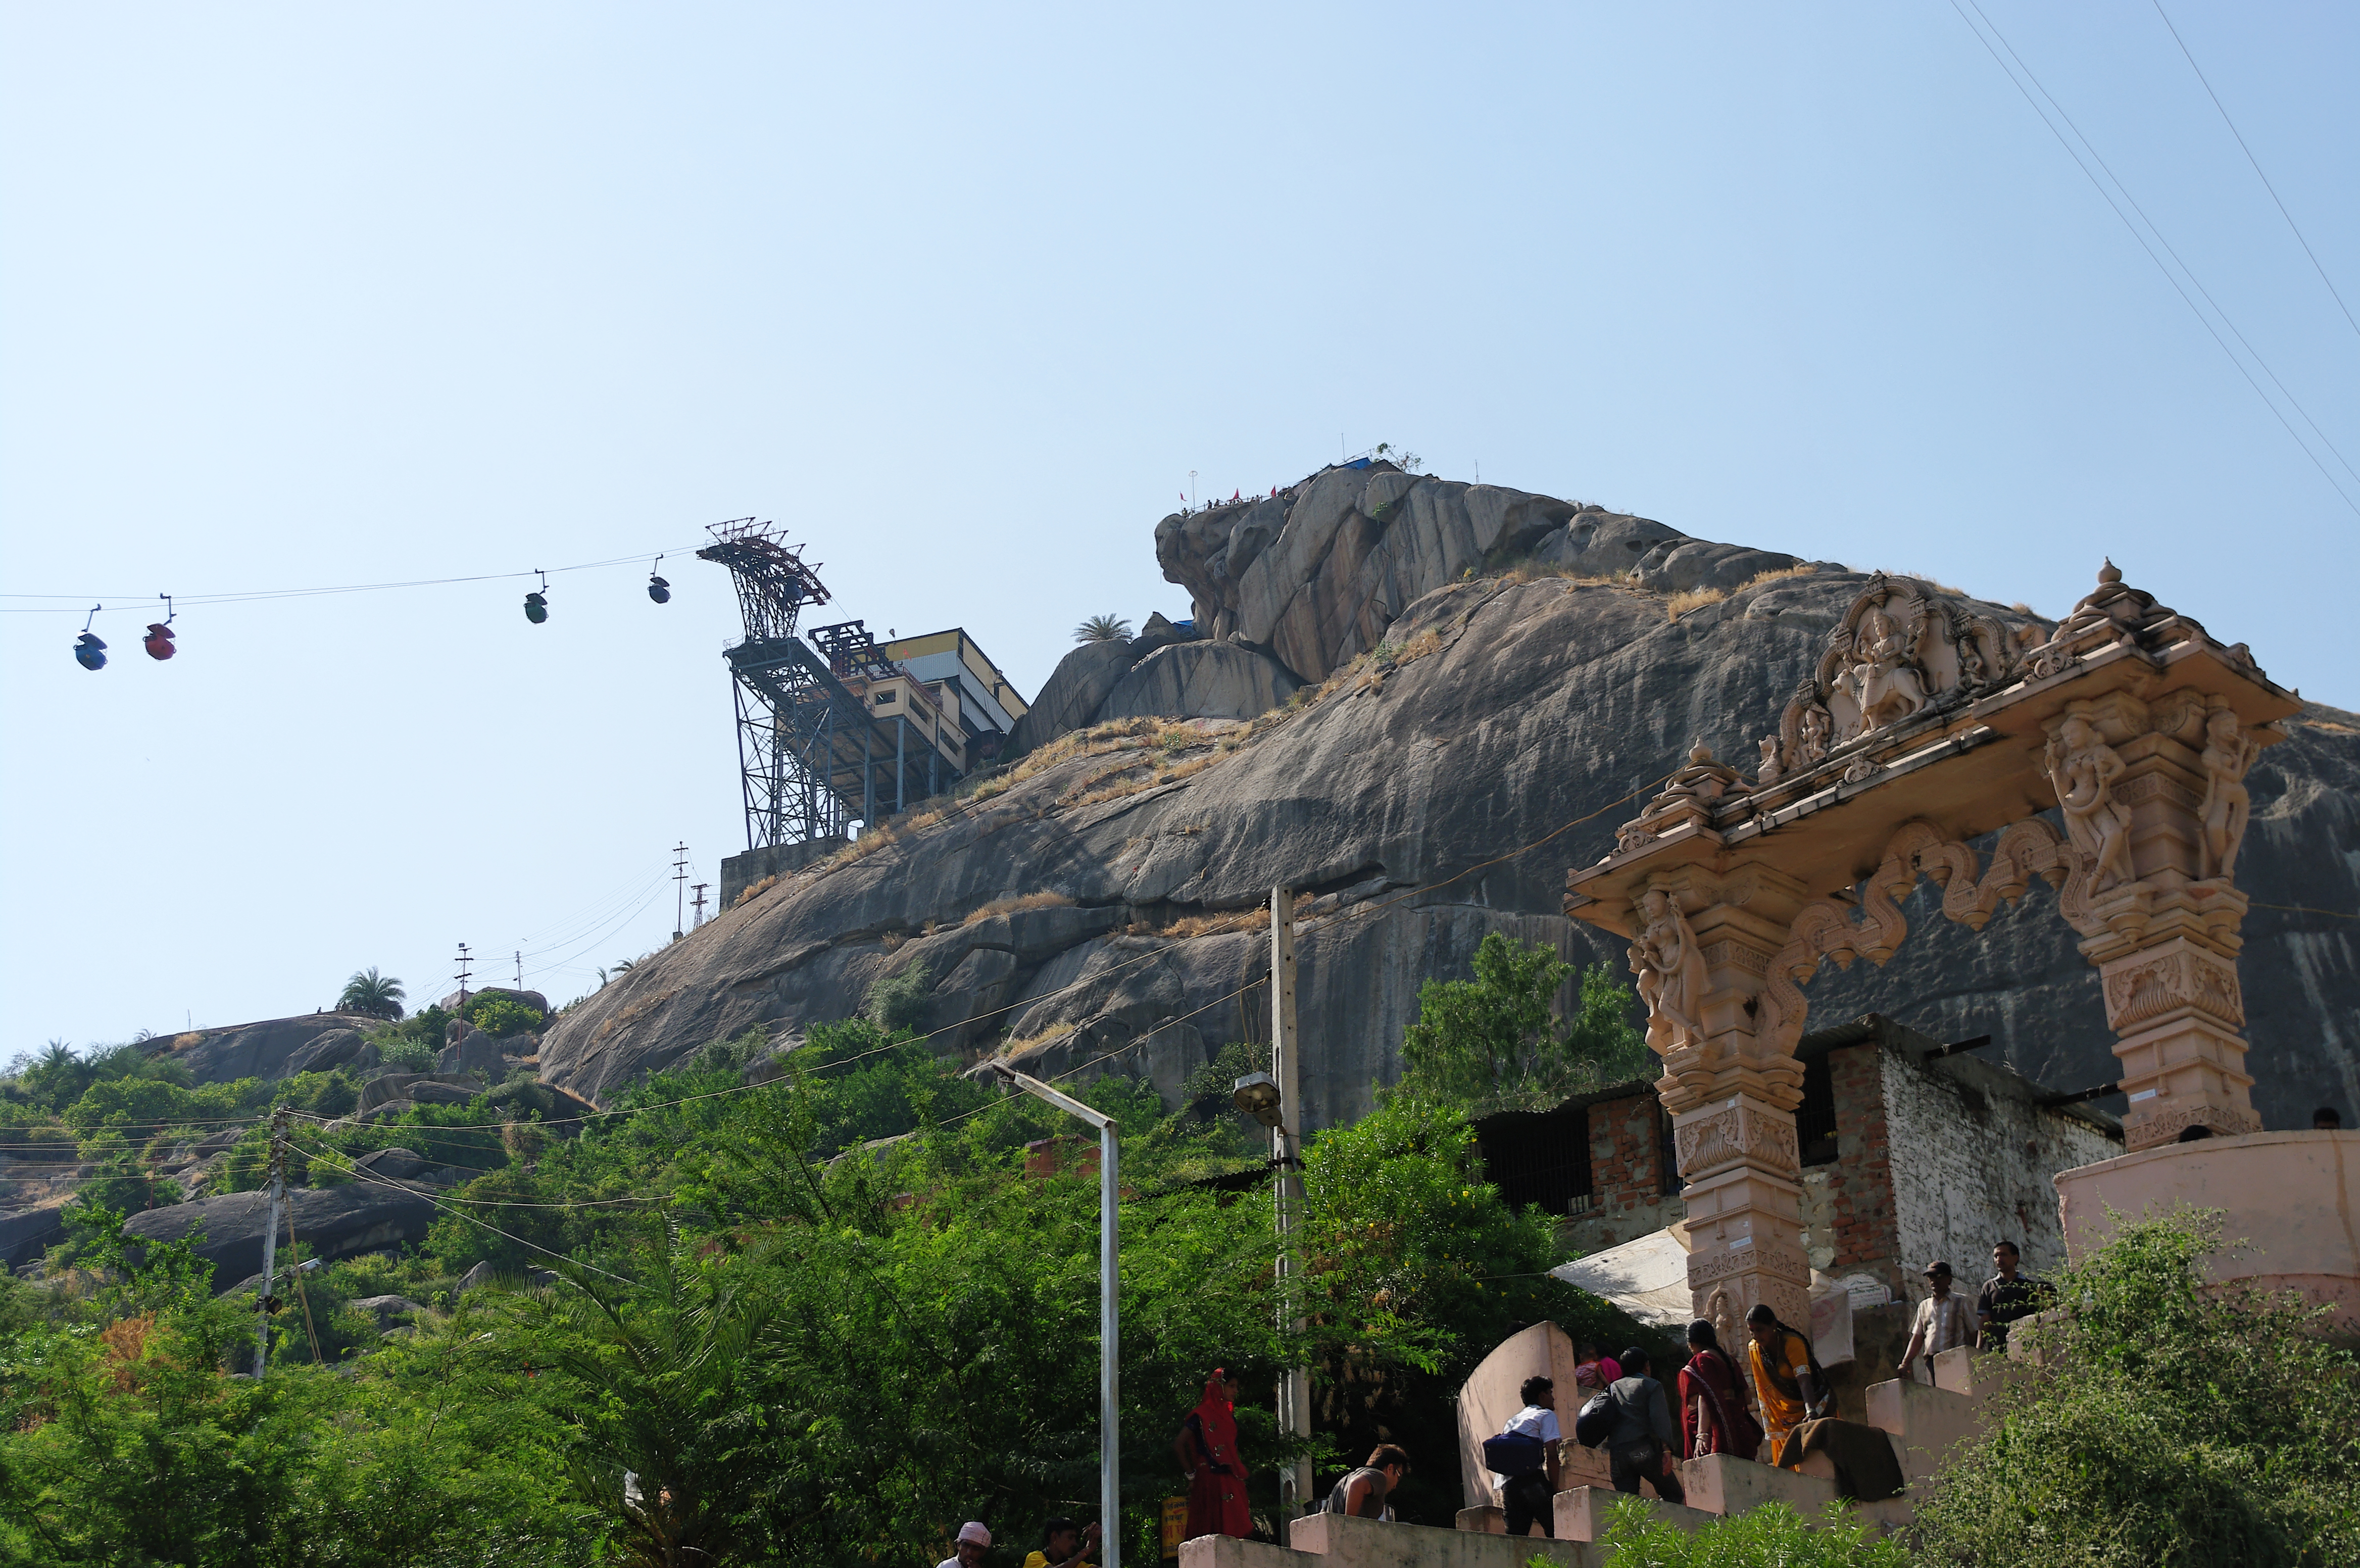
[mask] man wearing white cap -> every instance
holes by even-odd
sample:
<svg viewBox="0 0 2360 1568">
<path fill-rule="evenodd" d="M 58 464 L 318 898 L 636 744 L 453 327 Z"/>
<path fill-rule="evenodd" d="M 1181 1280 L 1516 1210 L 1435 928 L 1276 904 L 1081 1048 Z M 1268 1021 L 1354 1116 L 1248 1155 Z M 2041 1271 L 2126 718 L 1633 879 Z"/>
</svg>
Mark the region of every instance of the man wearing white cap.
<svg viewBox="0 0 2360 1568">
<path fill-rule="evenodd" d="M 963 1525 L 957 1533 L 954 1555 L 939 1564 L 937 1568 L 979 1568 L 985 1552 L 991 1544 L 991 1535 L 987 1527 L 979 1521 L 968 1521 Z"/>
</svg>

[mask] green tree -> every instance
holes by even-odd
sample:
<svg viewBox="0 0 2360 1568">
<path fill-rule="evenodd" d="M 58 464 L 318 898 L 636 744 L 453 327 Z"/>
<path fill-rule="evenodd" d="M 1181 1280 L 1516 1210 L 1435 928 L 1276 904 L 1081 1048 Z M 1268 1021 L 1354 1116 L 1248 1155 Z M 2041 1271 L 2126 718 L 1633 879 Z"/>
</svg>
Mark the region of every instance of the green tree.
<svg viewBox="0 0 2360 1568">
<path fill-rule="evenodd" d="M 348 980 L 336 1003 L 337 1010 L 364 1014 L 370 1016 L 398 1021 L 403 1016 L 405 990 L 399 979 L 382 976 L 375 967 L 355 972 Z"/>
<path fill-rule="evenodd" d="M 2323 1565 L 2360 1562 L 2360 1360 L 2321 1332 L 2329 1323 L 2293 1295 L 2206 1284 L 2202 1264 L 2223 1242 L 2220 1212 L 2185 1210 L 2169 1218 L 2116 1222 L 2112 1240 L 2059 1278 L 2060 1315 L 2036 1330 L 2041 1358 L 1992 1395 L 1994 1418 L 1983 1439 L 1961 1453 L 1918 1511 L 1921 1561 L 1937 1568 L 2130 1568 L 2135 1563 L 2201 1568 L 2261 1563 Z"/>
<path fill-rule="evenodd" d="M 1074 630 L 1074 641 L 1077 643 L 1126 641 L 1131 636 L 1132 627 L 1129 620 L 1111 614 L 1101 614 L 1087 618 Z"/>
<path fill-rule="evenodd" d="M 1472 980 L 1426 981 L 1419 988 L 1420 1016 L 1404 1035 L 1404 1092 L 1437 1096 L 1480 1110 L 1517 1106 L 1546 1107 L 1570 1094 L 1644 1075 L 1650 1060 L 1643 1037 L 1632 1023 L 1633 997 L 1602 966 L 1584 970 L 1564 961 L 1545 943 L 1519 943 L 1496 931 L 1484 937 L 1473 959 Z M 1557 991 L 1579 973 L 1578 1007 L 1561 1030 L 1553 1012 Z"/>
</svg>

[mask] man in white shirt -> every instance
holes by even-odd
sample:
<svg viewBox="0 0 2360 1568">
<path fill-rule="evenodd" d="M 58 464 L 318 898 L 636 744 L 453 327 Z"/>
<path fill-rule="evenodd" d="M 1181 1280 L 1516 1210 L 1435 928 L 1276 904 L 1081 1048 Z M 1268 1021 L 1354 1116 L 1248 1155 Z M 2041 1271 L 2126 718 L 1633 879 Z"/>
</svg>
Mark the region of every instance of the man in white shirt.
<svg viewBox="0 0 2360 1568">
<path fill-rule="evenodd" d="M 1504 1478 L 1502 1490 L 1508 1534 L 1513 1537 L 1527 1536 L 1536 1522 L 1544 1535 L 1553 1537 L 1554 1495 L 1559 1488 L 1561 1429 L 1554 1407 L 1553 1381 L 1544 1376 L 1527 1378 L 1519 1390 L 1525 1406 L 1507 1422 L 1502 1431 L 1533 1437 L 1542 1444 L 1542 1466 Z"/>
<path fill-rule="evenodd" d="M 956 1540 L 955 1554 L 939 1564 L 937 1568 L 978 1568 L 992 1541 L 989 1529 L 979 1521 L 969 1521 L 962 1525 Z"/>
<path fill-rule="evenodd" d="M 1932 1381 L 1932 1358 L 1942 1351 L 1976 1343 L 1977 1322 L 1972 1304 L 1951 1291 L 1952 1271 L 1947 1261 L 1937 1260 L 1928 1264 L 1923 1272 L 1931 1294 L 1918 1303 L 1909 1341 L 1900 1363 L 1900 1376 L 1910 1378 L 1914 1363 L 1922 1355 L 1927 1362 L 1926 1381 Z"/>
</svg>

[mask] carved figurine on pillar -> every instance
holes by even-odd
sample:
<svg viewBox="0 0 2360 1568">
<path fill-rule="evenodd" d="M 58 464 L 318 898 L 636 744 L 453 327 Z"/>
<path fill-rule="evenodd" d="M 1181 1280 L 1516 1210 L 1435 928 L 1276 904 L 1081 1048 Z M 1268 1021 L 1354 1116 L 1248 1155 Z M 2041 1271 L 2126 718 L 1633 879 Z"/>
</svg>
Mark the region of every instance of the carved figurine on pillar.
<svg viewBox="0 0 2360 1568">
<path fill-rule="evenodd" d="M 2243 778 L 2259 754 L 2260 745 L 2244 736 L 2234 712 L 2224 707 L 2212 710 L 2206 719 L 2207 742 L 2201 760 L 2206 777 L 2206 792 L 2202 811 L 2202 877 L 2230 880 L 2249 815 L 2249 795 Z"/>
<path fill-rule="evenodd" d="M 1704 1045 L 1704 1032 L 1696 1018 L 1707 983 L 1704 960 L 1692 930 L 1670 894 L 1661 889 L 1649 889 L 1637 903 L 1643 934 L 1629 952 L 1639 994 L 1648 1010 L 1647 1044 L 1668 1063 L 1675 1051 L 1693 1051 Z"/>
<path fill-rule="evenodd" d="M 2092 892 L 2134 879 L 2129 850 L 2130 810 L 2114 799 L 2114 783 L 2126 769 L 2119 756 L 2101 740 L 2095 728 L 2084 718 L 2069 717 L 2047 747 L 2047 770 L 2063 812 L 2071 843 L 2090 861 Z"/>
</svg>

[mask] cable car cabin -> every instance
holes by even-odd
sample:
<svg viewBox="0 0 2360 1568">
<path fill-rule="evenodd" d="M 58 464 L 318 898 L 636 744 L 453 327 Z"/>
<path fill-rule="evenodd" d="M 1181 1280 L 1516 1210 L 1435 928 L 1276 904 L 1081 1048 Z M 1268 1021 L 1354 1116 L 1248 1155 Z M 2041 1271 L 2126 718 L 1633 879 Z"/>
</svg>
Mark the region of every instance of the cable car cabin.
<svg viewBox="0 0 2360 1568">
<path fill-rule="evenodd" d="M 888 676 L 852 675 L 844 684 L 867 705 L 871 718 L 881 727 L 891 728 L 896 718 L 907 722 L 915 739 L 934 747 L 958 774 L 968 770 L 968 737 L 958 718 L 957 695 L 949 681 L 928 683 L 904 672 Z"/>
<path fill-rule="evenodd" d="M 151 658 L 160 661 L 171 659 L 176 652 L 174 634 L 166 623 L 150 623 L 148 627 L 144 645 L 145 650 Z"/>
</svg>

